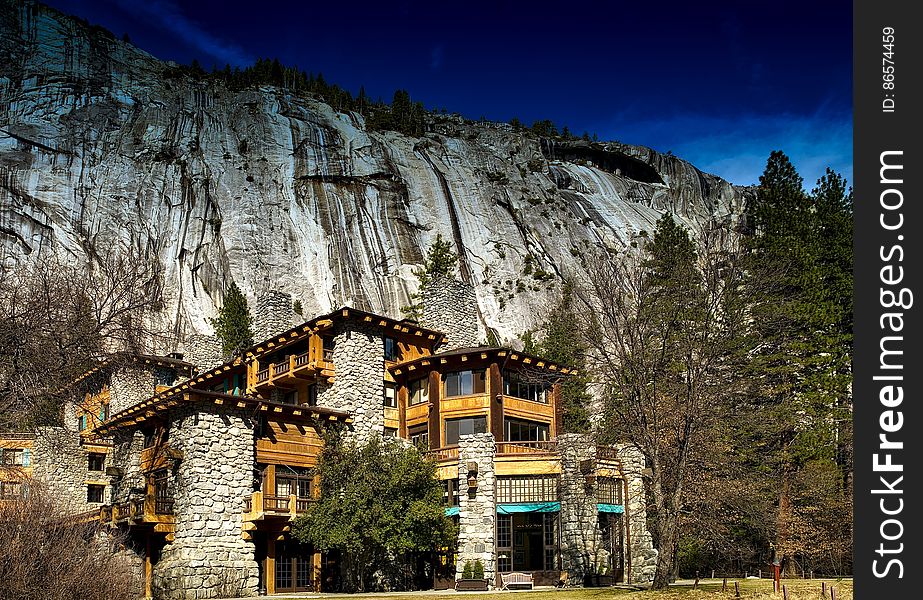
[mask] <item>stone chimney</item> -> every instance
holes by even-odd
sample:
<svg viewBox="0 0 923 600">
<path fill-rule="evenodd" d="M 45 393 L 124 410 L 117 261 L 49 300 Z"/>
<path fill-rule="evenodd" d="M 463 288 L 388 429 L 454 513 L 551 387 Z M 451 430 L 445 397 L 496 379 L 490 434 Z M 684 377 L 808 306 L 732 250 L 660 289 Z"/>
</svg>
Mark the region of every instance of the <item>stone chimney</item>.
<svg viewBox="0 0 923 600">
<path fill-rule="evenodd" d="M 446 278 L 436 278 L 421 290 L 422 313 L 419 325 L 427 328 L 444 332 L 447 336 L 439 351 L 445 351 L 481 345 L 478 307 L 475 292 L 472 286 L 458 280 Z"/>
<path fill-rule="evenodd" d="M 253 314 L 253 324 L 254 342 L 260 342 L 288 330 L 295 325 L 296 319 L 291 295 L 277 290 L 270 290 L 258 296 Z"/>
<path fill-rule="evenodd" d="M 195 334 L 188 337 L 186 340 L 184 352 L 184 360 L 194 365 L 195 371 L 199 373 L 209 370 L 225 362 L 222 344 L 218 338 L 214 336 Z"/>
</svg>

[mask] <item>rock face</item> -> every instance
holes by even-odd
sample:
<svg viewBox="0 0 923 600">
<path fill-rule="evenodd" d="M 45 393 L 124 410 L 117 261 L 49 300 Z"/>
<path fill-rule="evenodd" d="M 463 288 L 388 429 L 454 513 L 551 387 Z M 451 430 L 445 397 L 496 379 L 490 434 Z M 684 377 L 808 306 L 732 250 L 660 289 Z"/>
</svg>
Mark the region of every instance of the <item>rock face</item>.
<svg viewBox="0 0 923 600">
<path fill-rule="evenodd" d="M 210 332 L 209 321 L 228 282 L 235 280 L 252 304 L 270 286 L 291 295 L 310 316 L 347 304 L 398 318 L 418 285 L 412 271 L 438 234 L 452 241 L 460 256 L 458 276 L 475 289 L 479 322 L 507 341 L 535 324 L 551 301 L 560 275 L 581 273 L 581 258 L 601 245 L 621 249 L 652 230 L 662 212 L 673 212 L 688 224 L 733 218 L 747 193 L 672 156 L 618 143 L 549 142 L 502 124 L 468 122 L 454 116 L 431 116 L 423 138 L 368 130 L 361 115 L 339 113 L 320 101 L 269 86 L 237 91 L 213 80 L 196 80 L 108 33 L 31 2 L 4 1 L 0 7 L 0 240 L 12 267 L 46 249 L 87 262 L 93 254 L 134 249 L 161 267 L 167 290 L 163 319 L 179 337 Z"/>
</svg>

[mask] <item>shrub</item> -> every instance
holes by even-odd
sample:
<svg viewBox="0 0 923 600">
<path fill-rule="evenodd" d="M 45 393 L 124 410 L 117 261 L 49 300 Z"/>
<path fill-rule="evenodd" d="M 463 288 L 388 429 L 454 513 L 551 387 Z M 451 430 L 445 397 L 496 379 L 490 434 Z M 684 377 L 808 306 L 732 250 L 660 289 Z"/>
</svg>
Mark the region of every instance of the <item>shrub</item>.
<svg viewBox="0 0 923 600">
<path fill-rule="evenodd" d="M 473 579 L 484 579 L 484 566 L 479 559 L 474 562 L 473 571 Z"/>
<path fill-rule="evenodd" d="M 468 560 L 465 564 L 463 568 L 463 572 L 462 577 L 464 579 L 474 579 L 473 572 L 473 566 L 472 561 Z"/>
</svg>

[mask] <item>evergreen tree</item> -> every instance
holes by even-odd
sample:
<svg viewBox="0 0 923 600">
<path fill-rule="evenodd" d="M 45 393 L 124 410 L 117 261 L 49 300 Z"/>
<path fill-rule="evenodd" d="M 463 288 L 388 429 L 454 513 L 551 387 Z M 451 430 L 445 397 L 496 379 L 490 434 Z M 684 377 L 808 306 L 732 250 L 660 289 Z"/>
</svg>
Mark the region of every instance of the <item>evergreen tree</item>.
<svg viewBox="0 0 923 600">
<path fill-rule="evenodd" d="M 541 343 L 535 343 L 532 332 L 526 332 L 523 337 L 526 352 L 534 353 L 560 364 L 577 369 L 577 373 L 566 378 L 561 384 L 561 401 L 563 409 L 563 428 L 565 432 L 587 432 L 590 428 L 589 410 L 592 398 L 587 390 L 590 380 L 585 367 L 585 346 L 578 334 L 580 325 L 573 296 L 573 283 L 565 282 L 559 302 L 549 315 L 544 325 L 544 336 Z"/>
<path fill-rule="evenodd" d="M 217 318 L 210 319 L 210 323 L 214 329 L 216 335 L 222 344 L 223 351 L 226 357 L 238 355 L 253 344 L 252 320 L 249 310 L 247 301 L 236 283 L 232 282 L 225 292 L 223 304 L 219 310 Z"/>
<path fill-rule="evenodd" d="M 418 320 L 422 317 L 422 292 L 434 279 L 450 277 L 454 276 L 458 261 L 458 254 L 452 251 L 452 246 L 450 242 L 442 238 L 441 234 L 437 234 L 436 238 L 429 248 L 422 267 L 414 270 L 413 274 L 419 279 L 419 291 L 411 295 L 412 304 L 401 309 L 407 318 Z"/>
</svg>

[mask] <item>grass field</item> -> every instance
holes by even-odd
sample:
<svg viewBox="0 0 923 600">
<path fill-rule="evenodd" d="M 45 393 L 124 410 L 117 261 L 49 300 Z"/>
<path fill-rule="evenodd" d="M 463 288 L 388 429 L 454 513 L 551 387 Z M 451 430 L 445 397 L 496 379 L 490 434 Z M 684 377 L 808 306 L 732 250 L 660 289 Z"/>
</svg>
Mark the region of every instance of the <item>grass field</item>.
<svg viewBox="0 0 923 600">
<path fill-rule="evenodd" d="M 474 600 L 603 600 L 611 599 L 620 600 L 722 600 L 735 598 L 734 581 L 738 581 L 741 598 L 770 600 L 783 600 L 783 593 L 773 594 L 772 580 L 766 579 L 728 580 L 728 591 L 721 592 L 722 580 L 703 580 L 695 590 L 689 585 L 677 584 L 665 590 L 655 591 L 646 590 L 638 591 L 621 588 L 582 588 L 578 589 L 499 592 L 462 592 L 446 591 L 434 593 L 418 592 L 384 594 L 322 595 L 291 596 L 292 600 L 296 598 L 399 598 L 404 597 L 415 600 L 443 600 L 454 597 L 470 597 Z M 826 599 L 831 600 L 831 586 L 835 591 L 835 600 L 853 600 L 852 579 L 802 580 L 782 580 L 790 600 L 821 600 L 822 581 L 826 588 Z"/>
</svg>

